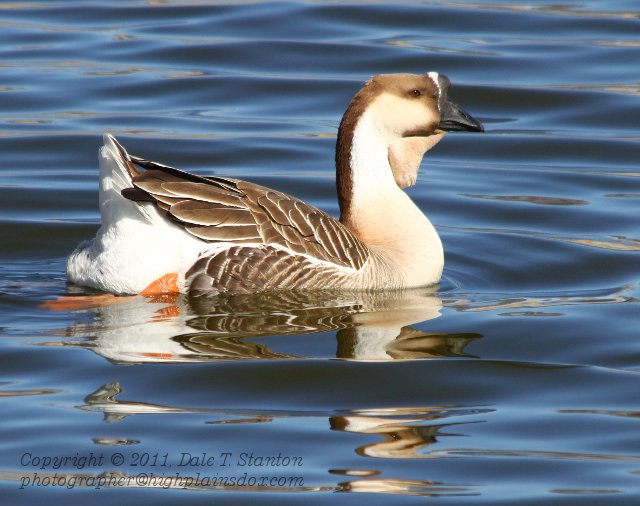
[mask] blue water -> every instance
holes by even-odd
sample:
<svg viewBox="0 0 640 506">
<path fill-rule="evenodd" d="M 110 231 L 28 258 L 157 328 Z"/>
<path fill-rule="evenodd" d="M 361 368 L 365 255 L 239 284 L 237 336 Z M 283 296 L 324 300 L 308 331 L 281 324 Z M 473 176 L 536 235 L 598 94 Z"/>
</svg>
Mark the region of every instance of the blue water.
<svg viewBox="0 0 640 506">
<path fill-rule="evenodd" d="M 632 505 L 640 503 L 640 125 L 640 6 L 634 1 L 533 2 L 527 5 L 496 1 L 228 2 L 150 1 L 44 1 L 0 4 L 0 408 L 0 503 L 7 504 L 254 504 L 466 504 Z M 65 256 L 98 229 L 96 154 L 104 131 L 113 132 L 132 153 L 195 172 L 244 178 L 294 194 L 336 216 L 333 153 L 338 122 L 353 93 L 374 73 L 432 71 L 450 76 L 452 98 L 485 124 L 485 134 L 450 134 L 425 158 L 417 185 L 408 192 L 438 228 L 446 253 L 445 275 L 437 288 L 371 296 L 333 293 L 194 300 L 135 301 L 93 309 L 53 312 L 40 304 L 80 289 L 65 285 Z"/>
</svg>

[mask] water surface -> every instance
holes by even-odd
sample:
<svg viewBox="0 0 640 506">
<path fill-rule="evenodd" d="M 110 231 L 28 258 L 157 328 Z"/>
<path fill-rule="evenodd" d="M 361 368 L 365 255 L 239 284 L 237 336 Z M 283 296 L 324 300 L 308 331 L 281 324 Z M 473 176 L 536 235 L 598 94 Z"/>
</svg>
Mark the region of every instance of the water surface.
<svg viewBox="0 0 640 506">
<path fill-rule="evenodd" d="M 235 504 L 415 503 L 478 504 L 637 504 L 640 499 L 640 253 L 639 8 L 633 1 L 541 3 L 424 1 L 376 2 L 194 2 L 165 0 L 106 2 L 44 1 L 0 4 L 0 233 L 0 406 L 0 487 L 6 504 L 212 503 Z M 330 292 L 196 300 L 191 299 L 132 300 L 114 306 L 70 311 L 50 311 L 41 303 L 80 290 L 65 285 L 65 256 L 98 229 L 96 153 L 104 131 L 113 132 L 131 152 L 194 172 L 243 178 L 292 193 L 337 216 L 332 158 L 338 122 L 350 98 L 371 74 L 425 71 L 446 73 L 453 82 L 452 97 L 487 126 L 483 135 L 450 134 L 425 159 L 417 185 L 408 192 L 438 228 L 446 251 L 445 275 L 438 288 L 369 295 Z"/>
</svg>

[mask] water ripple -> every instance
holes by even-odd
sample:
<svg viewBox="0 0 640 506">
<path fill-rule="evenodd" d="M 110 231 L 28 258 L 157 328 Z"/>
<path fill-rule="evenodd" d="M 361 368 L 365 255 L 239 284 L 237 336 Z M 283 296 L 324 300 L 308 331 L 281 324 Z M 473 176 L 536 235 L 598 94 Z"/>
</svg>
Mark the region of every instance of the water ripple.
<svg viewBox="0 0 640 506">
<path fill-rule="evenodd" d="M 0 3 L 0 150 L 4 159 L 0 172 L 0 371 L 4 374 L 0 487 L 6 504 L 48 503 L 55 494 L 70 504 L 122 501 L 156 505 L 170 499 L 244 504 L 248 492 L 264 504 L 293 502 L 341 503 L 365 497 L 372 504 L 415 502 L 420 497 L 439 497 L 460 504 L 634 504 L 638 498 L 638 407 L 640 268 L 638 221 L 640 138 L 638 131 L 638 6 L 636 1 L 530 2 L 429 0 L 322 2 L 135 0 L 108 2 L 61 1 Z M 451 97 L 486 123 L 484 135 L 451 134 L 426 156 L 417 185 L 408 192 L 438 228 L 447 257 L 441 285 L 411 294 L 380 294 L 374 298 L 332 293 L 303 298 L 287 294 L 231 300 L 132 299 L 116 305 L 77 305 L 95 293 L 65 284 L 65 256 L 98 228 L 96 153 L 104 130 L 116 133 L 133 152 L 195 173 L 243 178 L 299 196 L 335 215 L 334 146 L 339 121 L 350 97 L 373 73 L 432 71 L 446 73 L 452 80 Z M 24 452 L 63 455 L 218 452 L 301 455 L 304 484 L 243 487 L 185 487 L 179 482 L 143 487 L 134 483 L 135 468 L 58 469 L 66 481 L 115 475 L 133 486 L 96 491 L 19 487 L 32 471 L 53 480 L 53 473 L 19 465 Z M 183 477 L 218 471 L 190 467 Z M 263 470 L 269 478 L 285 476 L 276 467 Z M 217 497 L 192 493 L 217 489 Z"/>
</svg>

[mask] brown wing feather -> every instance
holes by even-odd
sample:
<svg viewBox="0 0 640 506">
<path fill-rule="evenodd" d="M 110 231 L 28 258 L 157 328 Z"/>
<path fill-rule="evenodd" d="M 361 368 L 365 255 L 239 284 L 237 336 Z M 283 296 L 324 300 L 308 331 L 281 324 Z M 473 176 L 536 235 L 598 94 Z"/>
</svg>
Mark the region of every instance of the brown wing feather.
<svg viewBox="0 0 640 506">
<path fill-rule="evenodd" d="M 248 182 L 220 177 L 201 177 L 137 157 L 129 156 L 130 161 L 145 169 L 133 177 L 134 188 L 122 190 L 123 197 L 137 201 L 153 201 L 188 232 L 207 242 L 221 242 L 278 244 L 300 254 L 345 267 L 360 269 L 369 257 L 368 248 L 343 225 L 326 213 L 289 195 Z"/>
<path fill-rule="evenodd" d="M 184 275 L 191 294 L 247 294 L 284 288 L 293 289 L 326 289 L 339 286 L 341 277 L 345 274 L 332 266 L 320 266 L 305 256 L 293 255 L 269 245 L 262 245 L 250 247 L 235 246 L 212 255 L 200 258 Z M 318 271 L 323 274 L 318 277 Z"/>
<path fill-rule="evenodd" d="M 262 187 L 240 180 L 237 187 L 247 195 L 248 205 L 254 216 L 264 215 L 268 219 L 256 220 L 259 229 L 266 242 L 280 244 L 300 253 L 343 266 L 359 269 L 363 266 L 369 255 L 367 246 L 342 224 L 326 213 L 289 195 Z"/>
</svg>

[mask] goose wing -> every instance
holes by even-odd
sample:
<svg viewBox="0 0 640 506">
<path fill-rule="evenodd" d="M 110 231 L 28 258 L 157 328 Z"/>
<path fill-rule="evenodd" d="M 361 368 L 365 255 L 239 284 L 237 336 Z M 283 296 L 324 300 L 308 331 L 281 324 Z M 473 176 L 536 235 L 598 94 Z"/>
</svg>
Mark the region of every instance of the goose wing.
<svg viewBox="0 0 640 506">
<path fill-rule="evenodd" d="M 360 269 L 370 256 L 366 245 L 341 223 L 326 213 L 292 196 L 248 182 L 229 178 L 197 176 L 171 167 L 127 154 L 129 163 L 147 170 L 130 170 L 133 186 L 122 191 L 122 195 L 130 200 L 154 202 L 171 219 L 182 226 L 189 233 L 207 242 L 228 242 L 236 244 L 266 244 L 283 246 L 295 253 L 347 268 Z"/>
</svg>

